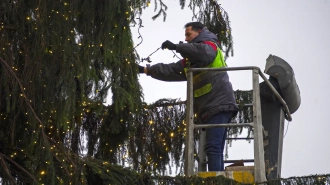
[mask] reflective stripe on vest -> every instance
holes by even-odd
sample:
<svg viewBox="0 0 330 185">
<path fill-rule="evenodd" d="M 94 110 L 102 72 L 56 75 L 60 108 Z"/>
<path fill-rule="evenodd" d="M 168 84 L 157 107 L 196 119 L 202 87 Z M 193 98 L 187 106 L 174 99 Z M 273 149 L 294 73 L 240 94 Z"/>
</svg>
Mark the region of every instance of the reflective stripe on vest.
<svg viewBox="0 0 330 185">
<path fill-rule="evenodd" d="M 204 68 L 219 68 L 226 67 L 227 65 L 225 61 L 221 50 L 217 47 L 217 54 L 213 62 Z M 196 83 L 206 79 L 215 75 L 221 73 L 221 71 L 204 71 L 198 74 L 193 77 L 193 83 L 196 84 Z M 210 83 L 208 83 L 203 86 L 195 90 L 194 91 L 194 97 L 196 98 L 204 95 L 208 93 L 212 90 L 212 84 Z M 186 74 L 186 72 L 188 68 L 186 67 L 185 66 L 184 70 Z M 218 46 L 216 44 L 214 45 Z M 187 60 L 186 62 L 188 62 Z"/>
</svg>

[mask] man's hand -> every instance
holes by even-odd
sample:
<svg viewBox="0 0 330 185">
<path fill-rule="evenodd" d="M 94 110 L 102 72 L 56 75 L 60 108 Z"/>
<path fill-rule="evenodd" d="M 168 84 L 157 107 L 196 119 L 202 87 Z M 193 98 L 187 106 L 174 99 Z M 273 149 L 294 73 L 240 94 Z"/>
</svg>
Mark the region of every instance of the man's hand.
<svg viewBox="0 0 330 185">
<path fill-rule="evenodd" d="M 162 43 L 161 47 L 162 49 L 166 49 L 166 48 L 170 50 L 176 50 L 176 45 L 171 42 L 167 40 L 166 41 Z"/>
</svg>

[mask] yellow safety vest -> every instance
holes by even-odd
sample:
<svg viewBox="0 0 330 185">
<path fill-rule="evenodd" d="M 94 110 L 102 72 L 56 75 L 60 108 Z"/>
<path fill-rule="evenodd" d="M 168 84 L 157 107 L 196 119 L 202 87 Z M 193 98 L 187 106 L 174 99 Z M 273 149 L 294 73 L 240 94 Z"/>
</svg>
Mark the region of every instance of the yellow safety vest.
<svg viewBox="0 0 330 185">
<path fill-rule="evenodd" d="M 221 50 L 218 46 L 217 49 L 217 54 L 213 62 L 204 68 L 220 68 L 228 66 L 224 60 L 224 58 Z M 193 82 L 194 84 L 214 75 L 220 73 L 216 71 L 209 72 L 211 71 L 204 71 L 196 75 L 194 75 L 193 80 Z M 194 97 L 196 98 L 202 96 L 206 94 L 212 90 L 212 84 L 210 83 L 208 83 L 203 86 L 199 88 L 194 90 Z M 185 65 L 184 69 L 185 73 L 190 66 L 190 64 L 188 60 L 186 60 L 186 63 L 188 63 L 188 65 Z M 217 46 L 216 43 L 215 45 Z"/>
</svg>

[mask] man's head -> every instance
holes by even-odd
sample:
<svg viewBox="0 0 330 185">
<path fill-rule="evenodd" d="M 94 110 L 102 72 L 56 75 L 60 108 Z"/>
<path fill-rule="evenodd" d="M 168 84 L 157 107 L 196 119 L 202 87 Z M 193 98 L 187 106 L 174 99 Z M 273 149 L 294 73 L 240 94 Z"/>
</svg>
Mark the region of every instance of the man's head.
<svg viewBox="0 0 330 185">
<path fill-rule="evenodd" d="M 204 26 L 202 23 L 198 22 L 191 22 L 187 23 L 184 27 L 185 27 L 185 41 L 190 42 L 197 36 L 200 34 Z"/>
</svg>

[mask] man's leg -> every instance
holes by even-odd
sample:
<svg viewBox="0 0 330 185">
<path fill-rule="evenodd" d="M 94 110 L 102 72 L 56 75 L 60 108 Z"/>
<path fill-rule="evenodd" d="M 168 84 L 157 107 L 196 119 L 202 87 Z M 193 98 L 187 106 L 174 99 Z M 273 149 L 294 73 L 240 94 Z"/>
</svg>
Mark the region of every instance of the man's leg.
<svg viewBox="0 0 330 185">
<path fill-rule="evenodd" d="M 205 152 L 208 159 L 208 171 L 224 171 L 223 155 L 226 136 L 226 132 L 227 128 L 223 127 L 216 127 L 214 128 L 210 128 L 206 129 L 206 137 Z M 231 119 L 232 113 L 230 112 L 221 112 L 209 119 L 206 123 L 207 124 L 214 124 L 229 123 Z"/>
</svg>

